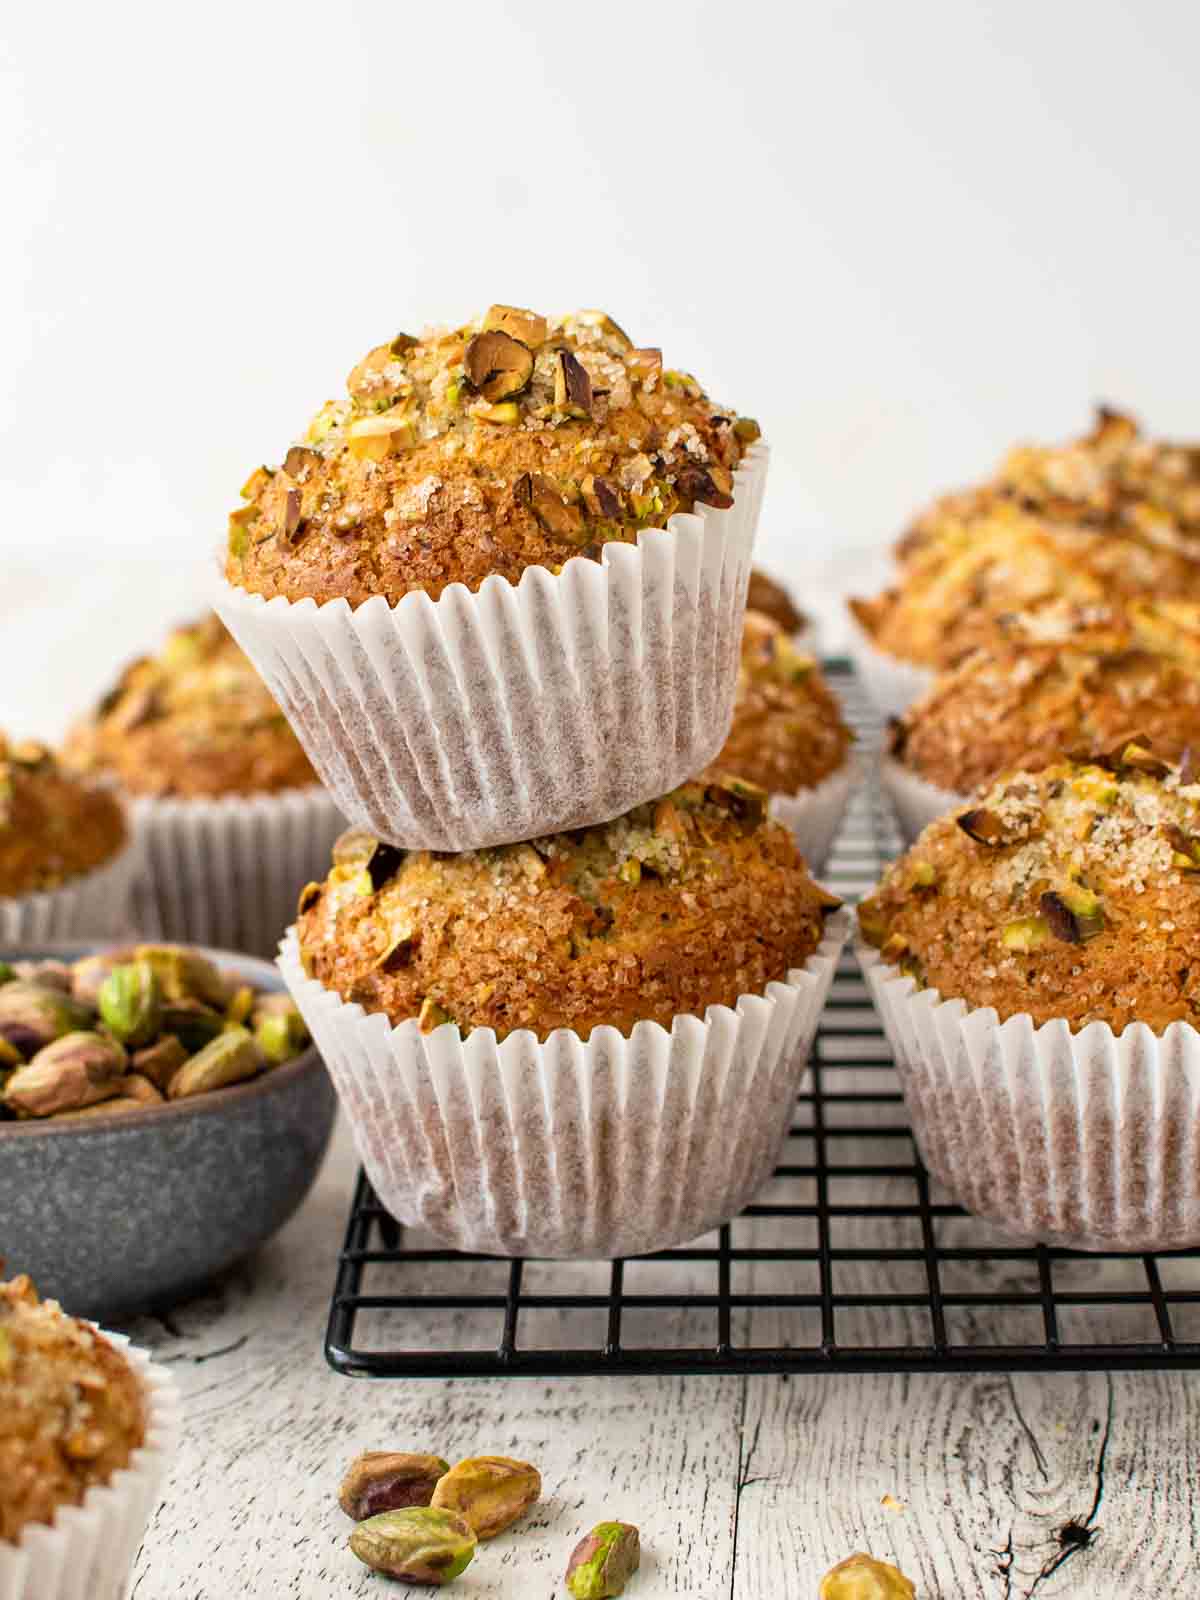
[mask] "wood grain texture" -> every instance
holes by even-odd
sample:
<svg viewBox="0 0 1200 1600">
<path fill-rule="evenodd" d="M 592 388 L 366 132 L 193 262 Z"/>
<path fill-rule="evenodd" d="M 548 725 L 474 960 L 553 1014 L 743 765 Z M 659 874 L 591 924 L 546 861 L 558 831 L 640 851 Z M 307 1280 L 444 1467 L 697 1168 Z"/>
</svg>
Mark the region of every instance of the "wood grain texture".
<svg viewBox="0 0 1200 1600">
<path fill-rule="evenodd" d="M 454 1592 L 500 1600 L 538 1600 L 564 1594 L 562 1572 L 577 1535 L 605 1515 L 619 1515 L 641 1526 L 646 1555 L 629 1600 L 814 1600 L 821 1573 L 859 1547 L 897 1562 L 917 1583 L 920 1600 L 1147 1600 L 1200 1593 L 1200 1391 L 1191 1375 L 899 1376 L 780 1378 L 360 1382 L 335 1376 L 323 1363 L 321 1339 L 354 1163 L 342 1132 L 311 1200 L 272 1246 L 207 1296 L 127 1330 L 173 1366 L 187 1399 L 184 1443 L 135 1571 L 136 1600 L 306 1600 L 381 1595 L 384 1588 L 345 1549 L 349 1525 L 333 1499 L 343 1465 L 360 1449 L 392 1445 L 458 1455 L 490 1450 L 534 1460 L 543 1472 L 546 1497 L 526 1521 L 483 1549 Z M 924 1334 L 917 1311 L 855 1313 L 838 1337 L 899 1342 Z M 755 1341 L 819 1338 L 814 1314 L 754 1310 L 745 1326 Z M 438 1313 L 410 1333 L 435 1349 L 482 1336 L 460 1314 Z M 897 1292 L 913 1289 L 910 1264 L 838 1263 L 838 1288 L 847 1292 L 888 1270 Z M 756 1262 L 749 1288 L 801 1290 L 795 1269 Z M 1028 1323 L 960 1326 L 960 1337 L 1028 1338 Z M 532 1319 L 524 1337 L 549 1341 L 560 1331 Z M 836 1242 L 848 1246 L 872 1223 L 845 1223 Z M 867 1130 L 843 1159 L 863 1159 L 872 1148 Z M 776 1220 L 757 1221 L 755 1243 L 770 1243 Z M 639 1266 L 637 1289 L 651 1289 L 656 1267 Z M 1121 1263 L 1071 1269 L 1109 1276 Z M 900 1218 L 892 1242 L 909 1243 Z M 709 1328 L 672 1328 L 704 1339 Z"/>
</svg>

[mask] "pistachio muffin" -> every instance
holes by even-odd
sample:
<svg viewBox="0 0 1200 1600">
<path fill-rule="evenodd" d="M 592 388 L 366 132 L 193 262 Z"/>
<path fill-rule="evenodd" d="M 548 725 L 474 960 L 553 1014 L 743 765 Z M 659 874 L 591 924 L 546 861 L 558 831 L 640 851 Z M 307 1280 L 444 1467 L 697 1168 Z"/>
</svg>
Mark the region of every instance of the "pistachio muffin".
<svg viewBox="0 0 1200 1600">
<path fill-rule="evenodd" d="M 41 1301 L 27 1277 L 0 1284 L 0 1543 L 15 1543 L 29 1524 L 53 1524 L 59 1508 L 80 1505 L 90 1487 L 108 1483 L 145 1441 L 147 1416 L 142 1384 L 124 1356 L 93 1326 L 65 1315 L 55 1301 Z"/>
<path fill-rule="evenodd" d="M 697 1237 L 740 1211 L 775 1169 L 848 921 L 810 877 L 788 831 L 766 817 L 766 795 L 733 778 L 691 782 L 606 824 L 458 855 L 399 851 L 357 830 L 339 842 L 330 874 L 301 895 L 298 923 L 281 950 L 280 967 L 334 1081 L 377 1197 L 401 1221 L 425 1227 L 455 1248 L 492 1253 L 593 1259 L 641 1254 Z"/>
<path fill-rule="evenodd" d="M 902 562 L 949 526 L 973 519 L 1001 501 L 1016 504 L 1052 522 L 1098 527 L 1193 551 L 1200 542 L 1200 446 L 1147 439 L 1134 418 L 1108 407 L 1099 407 L 1090 433 L 1061 445 L 1022 444 L 1010 450 L 990 482 L 942 497 L 916 519 L 896 549 Z"/>
<path fill-rule="evenodd" d="M 18 897 L 60 889 L 114 861 L 127 844 L 127 831 L 121 807 L 109 793 L 65 770 L 49 747 L 33 741 L 9 741 L 0 733 L 0 898 Z"/>
<path fill-rule="evenodd" d="M 1040 613 L 1017 615 L 1004 623 L 995 646 L 976 653 L 939 679 L 933 689 L 906 712 L 892 730 L 890 752 L 899 769 L 943 790 L 964 796 L 1002 770 L 1039 770 L 1067 753 L 1106 752 L 1136 736 L 1168 760 L 1177 760 L 1189 746 L 1200 750 L 1200 603 L 1143 600 L 1119 611 L 1109 607 L 1052 607 Z"/>
<path fill-rule="evenodd" d="M 1018 1235 L 1074 1249 L 1160 1251 L 1200 1245 L 1200 1118 L 1195 1091 L 1200 1058 L 1195 971 L 1200 955 L 1200 791 L 1188 761 L 1173 766 L 1132 742 L 1105 760 L 1055 762 L 1039 771 L 1004 774 L 963 809 L 931 823 L 860 908 L 860 962 L 887 1035 L 924 1163 L 964 1206 Z"/>
<path fill-rule="evenodd" d="M 815 787 L 844 765 L 853 737 L 814 658 L 796 649 L 783 629 L 767 616 L 748 610 L 745 619 L 733 723 L 729 736 L 714 765 L 714 770 L 728 772 L 770 793 L 792 794 Z"/>
<path fill-rule="evenodd" d="M 317 783 L 302 747 L 260 676 L 214 614 L 173 630 L 158 655 L 133 661 L 88 717 L 75 728 L 64 751 L 65 759 L 78 770 L 110 776 L 129 794 L 190 799 L 274 793 Z"/>
<path fill-rule="evenodd" d="M 394 1025 L 415 1017 L 424 1032 L 451 1021 L 464 1033 L 490 1027 L 501 1040 L 516 1029 L 530 1029 L 541 1040 L 560 1027 L 586 1038 L 602 1024 L 628 1034 L 639 1020 L 670 1024 L 682 1012 L 700 1017 L 711 1004 L 733 1006 L 741 994 L 759 992 L 805 962 L 821 942 L 825 914 L 839 903 L 811 882 L 788 831 L 766 819 L 766 794 L 741 780 L 693 782 L 604 826 L 459 855 L 399 851 L 356 829 L 339 839 L 328 878 L 305 889 L 297 925 L 304 972 L 368 1012 L 384 1012 Z"/>
<path fill-rule="evenodd" d="M 895 585 L 872 599 L 848 602 L 862 635 L 858 661 L 874 699 L 886 713 L 899 713 L 931 685 L 933 674 L 955 667 L 975 649 L 997 643 L 1008 615 L 1057 603 L 1085 606 L 1143 598 L 1200 600 L 1200 449 L 1144 439 L 1131 419 L 1106 411 L 1088 437 L 1061 447 L 1022 447 L 1012 452 L 991 481 L 943 497 L 918 519 L 898 546 L 899 572 Z"/>
<path fill-rule="evenodd" d="M 808 619 L 804 613 L 798 610 L 786 588 L 760 569 L 755 568 L 751 571 L 747 595 L 747 610 L 757 612 L 770 618 L 787 634 L 795 635 L 808 627 Z"/>
<path fill-rule="evenodd" d="M 970 1007 L 993 1007 L 1001 1019 L 1028 1012 L 1036 1025 L 1061 1017 L 1074 1031 L 1098 1020 L 1117 1033 L 1136 1020 L 1159 1033 L 1174 1021 L 1196 1022 L 1200 1000 L 1191 974 L 1200 958 L 1200 788 L 1189 769 L 1170 764 L 1132 742 L 1100 761 L 1059 760 L 1037 771 L 1001 775 L 966 809 L 930 823 L 912 848 L 888 869 L 879 888 L 858 910 L 861 934 L 883 959 L 946 998 L 962 998 Z"/>
<path fill-rule="evenodd" d="M 140 873 L 133 889 L 137 929 L 160 937 L 273 957 L 293 912 L 297 887 L 321 870 L 345 819 L 319 783 L 299 741 L 262 678 L 214 613 L 172 630 L 158 653 L 133 661 L 69 736 L 63 758 L 76 772 L 103 779 L 128 797 L 140 848 Z"/>
<path fill-rule="evenodd" d="M 660 349 L 638 347 L 610 317 L 594 310 L 552 317 L 497 304 L 465 326 L 399 335 L 369 352 L 348 374 L 346 395 L 324 405 L 278 467 L 257 467 L 242 489 L 243 504 L 230 517 L 226 577 L 249 593 L 322 603 L 341 597 L 354 607 L 379 594 L 391 605 L 415 590 L 436 598 L 453 582 L 474 591 L 493 573 L 515 583 L 531 565 L 557 571 L 574 556 L 597 558 L 607 542 L 635 542 L 641 529 L 664 527 L 672 512 L 733 505 L 733 472 L 759 433 L 756 423 L 712 402 L 691 374 L 664 366 Z"/>
</svg>

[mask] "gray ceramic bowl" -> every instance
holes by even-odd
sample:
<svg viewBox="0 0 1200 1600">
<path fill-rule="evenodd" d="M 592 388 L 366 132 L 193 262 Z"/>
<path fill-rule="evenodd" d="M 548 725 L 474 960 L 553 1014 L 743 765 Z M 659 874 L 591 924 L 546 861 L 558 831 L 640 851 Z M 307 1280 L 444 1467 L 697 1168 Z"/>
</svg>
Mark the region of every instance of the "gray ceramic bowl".
<svg viewBox="0 0 1200 1600">
<path fill-rule="evenodd" d="M 255 1080 L 190 1100 L 85 1121 L 0 1123 L 0 1251 L 7 1275 L 27 1271 L 42 1294 L 59 1299 L 72 1314 L 101 1318 L 167 1306 L 266 1242 L 296 1210 L 314 1181 L 332 1130 L 336 1098 L 316 1049 L 303 1055 Z M 236 971 L 259 989 L 282 990 L 283 983 L 274 965 L 240 954 L 209 950 L 221 967 Z M 77 958 L 103 946 L 94 942 L 0 950 L 0 959 Z"/>
</svg>

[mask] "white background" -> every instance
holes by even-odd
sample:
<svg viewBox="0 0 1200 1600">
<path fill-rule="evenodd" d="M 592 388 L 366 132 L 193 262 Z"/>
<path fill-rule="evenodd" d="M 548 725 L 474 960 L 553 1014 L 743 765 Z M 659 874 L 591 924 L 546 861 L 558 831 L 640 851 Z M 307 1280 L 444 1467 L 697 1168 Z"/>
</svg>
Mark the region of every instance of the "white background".
<svg viewBox="0 0 1200 1600">
<path fill-rule="evenodd" d="M 550 309 L 597 304 L 764 425 L 776 449 L 763 531 L 763 559 L 806 590 L 857 575 L 929 492 L 984 471 L 1011 439 L 1078 431 L 1097 397 L 1131 405 L 1158 431 L 1196 434 L 1199 7 L 1190 4 L 956 0 L 849 4 L 459 3 L 257 4 L 0 4 L 0 726 L 53 733 L 109 668 L 199 603 L 206 561 L 249 467 L 278 456 L 362 351 L 399 328 L 461 318 L 497 299 Z"/>
</svg>

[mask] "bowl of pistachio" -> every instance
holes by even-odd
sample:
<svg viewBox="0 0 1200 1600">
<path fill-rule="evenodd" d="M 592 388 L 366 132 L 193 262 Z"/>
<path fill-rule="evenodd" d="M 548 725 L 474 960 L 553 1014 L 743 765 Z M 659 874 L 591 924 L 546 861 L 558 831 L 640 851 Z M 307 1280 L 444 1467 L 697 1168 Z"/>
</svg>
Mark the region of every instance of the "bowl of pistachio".
<svg viewBox="0 0 1200 1600">
<path fill-rule="evenodd" d="M 112 948 L 72 944 L 0 952 L 0 1253 L 9 1272 L 28 1272 L 42 1292 L 98 1319 L 164 1307 L 194 1291 L 269 1239 L 298 1207 L 316 1177 L 332 1128 L 337 1103 L 325 1069 L 273 965 L 241 954 L 167 944 L 133 944 Z"/>
</svg>

